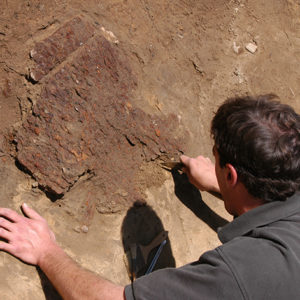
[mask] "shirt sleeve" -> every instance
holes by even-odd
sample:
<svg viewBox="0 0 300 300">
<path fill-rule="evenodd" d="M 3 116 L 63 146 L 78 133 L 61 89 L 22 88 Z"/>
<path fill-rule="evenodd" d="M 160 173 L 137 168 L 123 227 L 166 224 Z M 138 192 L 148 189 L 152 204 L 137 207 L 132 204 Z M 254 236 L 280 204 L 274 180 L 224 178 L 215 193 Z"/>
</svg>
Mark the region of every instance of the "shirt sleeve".
<svg viewBox="0 0 300 300">
<path fill-rule="evenodd" d="M 156 271 L 148 275 L 139 278 L 131 285 L 125 286 L 125 292 L 126 300 L 166 300 L 170 299 L 174 300 L 181 299 L 195 300 L 204 299 L 228 299 L 232 300 L 244 298 L 234 277 L 230 269 L 219 254 L 217 248 L 202 255 L 198 261 L 192 263 L 179 268 L 169 268 Z"/>
</svg>

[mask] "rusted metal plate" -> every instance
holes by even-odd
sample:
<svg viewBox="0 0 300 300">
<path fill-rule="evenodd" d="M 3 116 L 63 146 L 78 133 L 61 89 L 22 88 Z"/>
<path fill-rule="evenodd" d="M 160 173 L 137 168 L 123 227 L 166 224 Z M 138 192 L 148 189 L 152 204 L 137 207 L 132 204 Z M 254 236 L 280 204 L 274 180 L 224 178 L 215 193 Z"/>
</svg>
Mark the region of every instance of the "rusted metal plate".
<svg viewBox="0 0 300 300">
<path fill-rule="evenodd" d="M 31 50 L 30 55 L 33 60 L 36 64 L 36 67 L 31 71 L 30 76 L 34 81 L 39 81 L 47 74 L 57 65 L 63 62 L 70 54 L 76 50 L 86 42 L 94 33 L 94 29 L 89 23 L 85 22 L 78 16 L 74 18 L 60 28 L 50 36 L 44 40 L 36 44 L 34 48 Z"/>
<path fill-rule="evenodd" d="M 164 120 L 152 117 L 140 109 L 134 107 L 130 100 L 131 95 L 137 84 L 130 70 L 129 64 L 116 45 L 112 44 L 100 35 L 96 35 L 83 45 L 54 73 L 49 74 L 45 79 L 40 97 L 33 109 L 32 115 L 27 118 L 17 136 L 17 159 L 37 180 L 45 190 L 56 195 L 64 195 L 83 174 L 93 173 L 106 198 L 110 201 L 110 206 L 121 201 L 134 201 L 141 197 L 138 188 L 139 181 L 136 177 L 143 162 L 148 162 L 156 159 L 162 155 L 173 156 L 179 153 L 180 141 L 174 137 L 178 121 L 176 116 L 170 116 Z M 46 48 L 51 42 L 47 39 L 42 43 Z M 38 65 L 43 64 L 42 55 Z M 47 55 L 43 58 L 48 61 Z"/>
</svg>

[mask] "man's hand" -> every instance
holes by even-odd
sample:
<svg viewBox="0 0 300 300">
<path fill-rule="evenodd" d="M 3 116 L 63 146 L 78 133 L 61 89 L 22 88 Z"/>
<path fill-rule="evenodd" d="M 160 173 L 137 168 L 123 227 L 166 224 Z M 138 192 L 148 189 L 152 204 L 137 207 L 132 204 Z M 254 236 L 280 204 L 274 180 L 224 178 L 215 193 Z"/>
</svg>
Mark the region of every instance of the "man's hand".
<svg viewBox="0 0 300 300">
<path fill-rule="evenodd" d="M 80 267 L 56 244 L 54 234 L 50 229 L 45 219 L 32 209 L 23 203 L 22 209 L 26 217 L 22 216 L 10 209 L 4 208 L 0 208 L 0 238 L 4 239 L 8 242 L 0 241 L 0 250 L 4 250 L 29 264 L 38 265 L 46 275 L 63 298 L 67 300 L 87 300 L 91 299 L 112 300 L 125 300 L 124 287 L 112 283 Z"/>
<path fill-rule="evenodd" d="M 220 191 L 215 171 L 215 166 L 210 159 L 202 156 L 199 156 L 195 158 L 191 158 L 187 156 L 183 155 L 179 158 L 184 165 L 183 172 L 186 173 L 191 184 L 202 191 L 213 192 L 220 193 Z"/>
<path fill-rule="evenodd" d="M 25 204 L 22 204 L 22 209 L 26 217 L 20 215 L 11 209 L 5 208 L 0 208 L 0 238 L 4 239 L 8 242 L 0 241 L 0 250 L 3 250 L 11 254 L 29 264 L 38 265 L 45 254 L 57 247 L 54 234 L 50 229 L 45 219 L 43 218 L 36 212 Z"/>
</svg>

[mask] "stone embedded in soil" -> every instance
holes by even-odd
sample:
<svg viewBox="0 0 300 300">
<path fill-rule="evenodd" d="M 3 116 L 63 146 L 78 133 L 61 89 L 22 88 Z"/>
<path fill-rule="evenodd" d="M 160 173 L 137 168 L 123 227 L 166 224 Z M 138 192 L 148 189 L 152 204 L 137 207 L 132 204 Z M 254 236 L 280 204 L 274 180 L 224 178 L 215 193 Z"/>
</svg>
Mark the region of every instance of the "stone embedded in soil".
<svg viewBox="0 0 300 300">
<path fill-rule="evenodd" d="M 178 128 L 178 120 L 176 116 L 172 115 L 164 119 L 154 118 L 132 104 L 129 99 L 137 85 L 136 81 L 124 56 L 117 46 L 109 42 L 102 35 L 96 35 L 79 48 L 70 58 L 66 56 L 63 66 L 58 66 L 56 72 L 45 77 L 40 97 L 34 106 L 32 114 L 26 120 L 17 135 L 17 158 L 20 164 L 27 169 L 45 190 L 55 195 L 62 195 L 67 192 L 82 175 L 89 173 L 96 177 L 109 206 L 116 207 L 123 201 L 131 203 L 142 198 L 136 178 L 142 163 L 157 159 L 162 155 L 172 157 L 178 155 L 183 142 L 175 136 Z M 48 49 L 52 47 L 53 41 L 48 38 L 41 42 L 43 44 L 42 53 L 51 53 Z M 48 56 L 41 55 L 36 47 L 36 57 L 40 58 L 37 68 L 49 62 Z M 60 39 L 60 43 L 70 43 L 68 39 Z M 62 58 L 52 58 L 56 62 L 61 62 Z M 81 40 L 75 36 L 73 40 Z M 47 70 L 42 68 L 43 74 Z M 60 28 L 57 32 L 64 31 Z M 62 49 L 67 47 L 63 44 Z"/>
<path fill-rule="evenodd" d="M 236 54 L 240 54 L 241 52 L 241 46 L 239 46 L 235 43 L 237 42 L 233 42 L 233 50 Z"/>
<path fill-rule="evenodd" d="M 257 45 L 252 43 L 248 43 L 245 48 L 251 53 L 254 54 L 257 50 Z"/>
</svg>

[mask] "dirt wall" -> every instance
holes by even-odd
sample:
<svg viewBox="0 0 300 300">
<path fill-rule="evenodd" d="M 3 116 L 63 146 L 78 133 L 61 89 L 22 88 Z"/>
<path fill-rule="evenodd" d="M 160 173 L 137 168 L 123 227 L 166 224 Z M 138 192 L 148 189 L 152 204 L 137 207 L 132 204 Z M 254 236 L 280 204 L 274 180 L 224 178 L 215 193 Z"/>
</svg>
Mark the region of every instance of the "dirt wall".
<svg viewBox="0 0 300 300">
<path fill-rule="evenodd" d="M 299 70 L 297 66 L 300 52 L 299 31 L 299 2 L 294 0 L 266 1 L 203 1 L 129 1 L 125 0 L 101 1 L 89 0 L 35 1 L 3 0 L 0 6 L 0 205 L 18 210 L 24 200 L 39 211 L 49 222 L 63 248 L 82 265 L 119 283 L 126 284 L 129 280 L 124 263 L 124 237 L 146 227 L 145 244 L 161 229 L 169 232 L 168 247 L 158 266 L 179 266 L 196 259 L 205 251 L 219 245 L 216 233 L 217 227 L 225 224 L 230 219 L 217 199 L 193 189 L 182 175 L 178 174 L 173 178 L 170 173 L 159 168 L 158 163 L 164 153 L 178 155 L 183 151 L 190 156 L 201 154 L 212 158 L 209 125 L 214 112 L 220 103 L 228 97 L 247 94 L 276 93 L 284 103 L 291 104 L 299 113 Z M 60 299 L 46 279 L 35 267 L 26 265 L 5 253 L 0 252 L 0 296 L 4 299 Z M 113 57 L 116 67 L 106 61 L 101 68 L 102 76 L 98 81 L 91 59 L 97 56 L 110 55 L 114 51 L 119 54 Z M 58 31 L 77 16 L 86 23 L 75 30 L 78 40 Z M 55 60 L 45 61 L 35 58 L 35 52 L 44 51 L 39 45 L 50 38 L 54 44 L 47 50 Z M 38 145 L 48 145 L 45 151 L 52 155 L 50 162 L 44 153 L 41 161 L 44 171 L 35 163 L 37 150 L 34 145 L 38 140 Z M 104 109 L 106 117 L 95 122 L 97 129 L 79 127 L 80 120 L 93 119 L 93 114 L 100 115 Z M 49 116 L 55 110 L 62 119 L 51 124 Z M 62 48 L 59 56 L 57 51 L 67 38 L 74 43 Z M 146 206 L 136 207 L 132 203 L 141 198 Z M 126 171 L 126 160 L 137 165 Z M 111 161 L 99 166 L 99 162 L 104 156 Z M 255 49 L 253 53 L 245 48 L 250 42 Z M 68 153 L 59 161 L 62 147 Z M 105 143 L 110 143 L 110 153 L 105 153 Z M 68 70 L 69 80 L 61 73 L 64 68 Z M 110 131 L 102 124 L 110 124 L 114 129 Z M 114 191 L 117 198 L 106 200 Z M 85 33 L 81 32 L 82 26 L 88 26 Z M 128 128 L 120 133 L 119 126 Z M 91 154 L 98 149 L 101 155 Z M 52 148 L 55 140 L 59 148 Z M 57 129 L 58 122 L 65 125 Z M 90 59 L 87 50 L 93 51 Z M 106 44 L 107 54 L 102 52 Z M 84 85 L 79 82 L 85 78 Z M 137 121 L 138 126 L 131 125 Z"/>
</svg>

